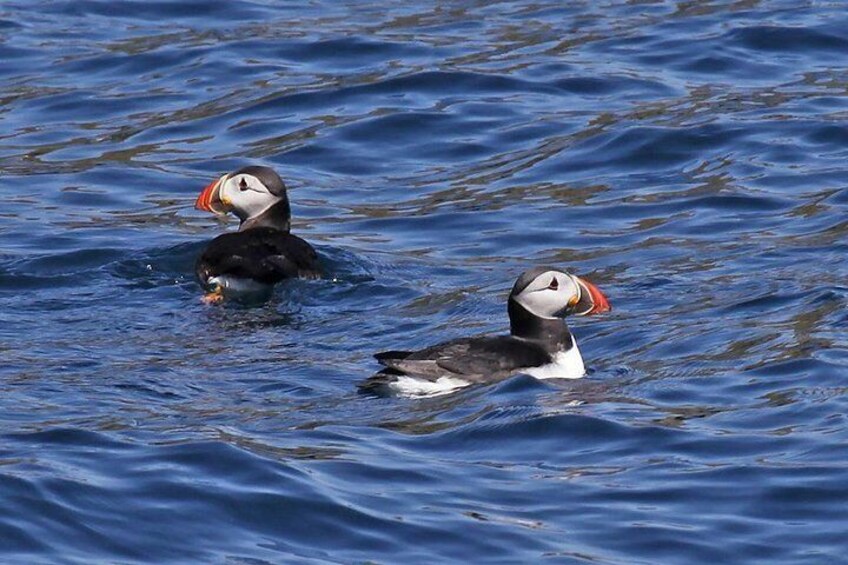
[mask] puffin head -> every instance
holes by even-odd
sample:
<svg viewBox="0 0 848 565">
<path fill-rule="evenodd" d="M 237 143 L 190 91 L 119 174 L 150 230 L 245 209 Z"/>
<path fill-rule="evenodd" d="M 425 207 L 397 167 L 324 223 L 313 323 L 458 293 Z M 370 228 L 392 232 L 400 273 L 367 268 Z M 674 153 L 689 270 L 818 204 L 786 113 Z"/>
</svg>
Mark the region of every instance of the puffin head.
<svg viewBox="0 0 848 565">
<path fill-rule="evenodd" d="M 595 285 L 581 278 L 552 267 L 537 267 L 520 274 L 509 296 L 509 301 L 517 303 L 530 313 L 541 318 L 564 318 L 570 315 L 590 315 L 610 311 L 611 307 L 606 297 Z"/>
<path fill-rule="evenodd" d="M 288 211 L 288 199 L 285 185 L 280 177 L 273 169 L 263 166 L 246 166 L 236 171 L 222 176 L 208 185 L 197 198 L 195 208 L 221 215 L 232 212 L 243 222 L 259 216 L 276 204 L 284 202 Z"/>
</svg>

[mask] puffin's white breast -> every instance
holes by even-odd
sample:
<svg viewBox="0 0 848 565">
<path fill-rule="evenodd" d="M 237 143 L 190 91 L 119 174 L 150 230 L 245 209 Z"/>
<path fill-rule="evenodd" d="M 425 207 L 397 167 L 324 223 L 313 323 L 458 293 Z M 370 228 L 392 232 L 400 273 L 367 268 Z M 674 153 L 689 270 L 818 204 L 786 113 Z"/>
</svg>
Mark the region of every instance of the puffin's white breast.
<svg viewBox="0 0 848 565">
<path fill-rule="evenodd" d="M 520 371 L 537 379 L 551 379 L 555 378 L 564 379 L 576 379 L 585 376 L 585 369 L 581 354 L 572 336 L 572 346 L 569 350 L 555 354 L 551 363 L 541 366 Z"/>
</svg>

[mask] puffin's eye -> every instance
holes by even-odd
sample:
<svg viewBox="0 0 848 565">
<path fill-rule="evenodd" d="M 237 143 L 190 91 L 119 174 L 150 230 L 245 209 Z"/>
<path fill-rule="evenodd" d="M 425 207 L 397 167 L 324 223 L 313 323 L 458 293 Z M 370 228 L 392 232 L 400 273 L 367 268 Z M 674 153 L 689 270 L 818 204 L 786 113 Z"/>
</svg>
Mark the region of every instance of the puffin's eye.
<svg viewBox="0 0 848 565">
<path fill-rule="evenodd" d="M 242 178 L 239 183 L 239 188 L 241 192 L 248 190 L 248 186 L 244 178 Z"/>
<path fill-rule="evenodd" d="M 551 281 L 548 287 L 548 289 L 553 290 L 558 290 L 558 281 L 555 276 Z"/>
</svg>

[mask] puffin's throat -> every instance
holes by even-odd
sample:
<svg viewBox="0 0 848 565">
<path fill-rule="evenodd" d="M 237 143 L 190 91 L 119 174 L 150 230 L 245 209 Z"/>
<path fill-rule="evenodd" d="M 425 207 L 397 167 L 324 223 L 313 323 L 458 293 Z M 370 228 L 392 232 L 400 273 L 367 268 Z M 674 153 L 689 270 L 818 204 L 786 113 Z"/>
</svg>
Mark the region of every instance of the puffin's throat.
<svg viewBox="0 0 848 565">
<path fill-rule="evenodd" d="M 508 313 L 510 320 L 510 331 L 513 336 L 538 342 L 550 352 L 564 351 L 572 347 L 573 342 L 571 334 L 567 325 L 563 319 L 555 318 L 543 318 L 532 313 L 510 296 L 508 303 Z"/>
</svg>

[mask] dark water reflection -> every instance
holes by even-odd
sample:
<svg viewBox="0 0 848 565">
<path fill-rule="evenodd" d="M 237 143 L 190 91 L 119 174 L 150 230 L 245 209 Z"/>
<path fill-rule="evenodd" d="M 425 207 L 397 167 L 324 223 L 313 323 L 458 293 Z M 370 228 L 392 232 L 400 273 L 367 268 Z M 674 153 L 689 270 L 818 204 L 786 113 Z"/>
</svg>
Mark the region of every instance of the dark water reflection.
<svg viewBox="0 0 848 565">
<path fill-rule="evenodd" d="M 844 560 L 846 470 L 846 250 L 848 73 L 840 57 L 848 46 L 848 17 L 841 2 L 529 2 L 445 3 L 89 2 L 7 2 L 0 6 L 0 465 L 0 545 L 6 562 L 525 562 L 678 563 L 725 562 L 824 563 Z M 494 385 L 423 400 L 366 398 L 355 394 L 355 383 L 374 371 L 372 352 L 505 328 L 504 296 L 518 272 L 541 262 L 570 267 L 600 284 L 616 308 L 609 316 L 573 323 L 591 374 L 579 382 L 540 382 L 522 375 Z M 283 286 L 267 304 L 203 307 L 191 268 L 203 243 L 231 225 L 192 211 L 193 198 L 211 178 L 248 162 L 272 164 L 291 186 L 295 230 L 316 245 L 332 276 Z"/>
</svg>

